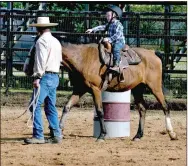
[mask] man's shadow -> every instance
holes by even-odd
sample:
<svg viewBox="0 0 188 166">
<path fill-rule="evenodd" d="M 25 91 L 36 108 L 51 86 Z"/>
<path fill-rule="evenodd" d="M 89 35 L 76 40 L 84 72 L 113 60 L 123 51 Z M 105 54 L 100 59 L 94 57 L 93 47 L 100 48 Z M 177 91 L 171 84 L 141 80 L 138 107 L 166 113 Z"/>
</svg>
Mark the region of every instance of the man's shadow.
<svg viewBox="0 0 188 166">
<path fill-rule="evenodd" d="M 11 137 L 7 138 L 5 137 L 0 139 L 1 140 L 1 144 L 8 143 L 14 143 L 21 142 L 26 138 L 22 137 L 19 137 L 15 138 L 17 137 L 9 138 Z"/>
<path fill-rule="evenodd" d="M 24 137 L 5 137 L 0 139 L 1 140 L 1 144 L 10 143 L 23 143 L 24 145 L 24 139 L 26 139 L 26 137 L 32 137 L 32 134 L 30 133 L 26 134 L 22 134 L 26 136 Z M 64 138 L 62 139 L 68 139 L 72 138 L 73 139 L 78 137 L 81 138 L 95 138 L 91 135 L 87 135 L 71 134 L 67 134 L 69 135 L 64 135 Z M 44 133 L 44 137 L 46 138 L 51 136 L 50 135 L 49 133 Z"/>
</svg>

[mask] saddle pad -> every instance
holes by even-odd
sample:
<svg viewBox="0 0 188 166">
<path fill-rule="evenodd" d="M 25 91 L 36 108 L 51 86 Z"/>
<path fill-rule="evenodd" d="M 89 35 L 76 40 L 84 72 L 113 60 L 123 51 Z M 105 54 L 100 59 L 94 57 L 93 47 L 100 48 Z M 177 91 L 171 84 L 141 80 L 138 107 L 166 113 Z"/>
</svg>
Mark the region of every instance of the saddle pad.
<svg viewBox="0 0 188 166">
<path fill-rule="evenodd" d="M 124 58 L 125 57 L 129 65 L 136 65 L 140 63 L 141 61 L 141 59 L 138 55 L 133 49 L 130 48 L 126 51 L 121 53 L 122 62 Z"/>
</svg>

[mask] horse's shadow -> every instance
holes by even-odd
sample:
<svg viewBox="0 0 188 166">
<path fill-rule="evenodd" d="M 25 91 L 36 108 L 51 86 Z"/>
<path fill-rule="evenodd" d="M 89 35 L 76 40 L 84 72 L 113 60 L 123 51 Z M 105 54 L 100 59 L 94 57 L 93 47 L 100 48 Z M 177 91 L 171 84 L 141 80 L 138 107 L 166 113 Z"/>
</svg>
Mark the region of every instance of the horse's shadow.
<svg viewBox="0 0 188 166">
<path fill-rule="evenodd" d="M 91 135 L 87 135 L 73 134 L 67 134 L 69 135 L 64 135 L 64 139 L 73 138 L 78 138 L 76 137 L 83 138 L 95 138 Z"/>
</svg>

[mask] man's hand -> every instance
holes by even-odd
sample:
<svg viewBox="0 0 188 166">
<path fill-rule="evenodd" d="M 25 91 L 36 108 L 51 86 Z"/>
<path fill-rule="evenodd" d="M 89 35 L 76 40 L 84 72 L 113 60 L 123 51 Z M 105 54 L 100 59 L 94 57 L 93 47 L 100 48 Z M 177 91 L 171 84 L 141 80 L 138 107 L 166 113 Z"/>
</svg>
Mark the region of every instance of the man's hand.
<svg viewBox="0 0 188 166">
<path fill-rule="evenodd" d="M 88 33 L 90 33 L 94 30 L 90 29 L 89 29 L 85 32 Z"/>
<path fill-rule="evenodd" d="M 33 83 L 33 85 L 36 89 L 37 88 L 39 87 L 40 79 L 35 79 Z"/>
</svg>

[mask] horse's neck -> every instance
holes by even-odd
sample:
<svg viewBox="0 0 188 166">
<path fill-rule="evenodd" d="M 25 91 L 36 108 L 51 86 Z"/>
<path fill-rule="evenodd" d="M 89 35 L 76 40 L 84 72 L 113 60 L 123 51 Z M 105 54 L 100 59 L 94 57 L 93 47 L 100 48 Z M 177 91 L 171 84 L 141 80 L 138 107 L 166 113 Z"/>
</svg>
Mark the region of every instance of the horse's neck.
<svg viewBox="0 0 188 166">
<path fill-rule="evenodd" d="M 62 47 L 67 47 L 71 45 L 73 45 L 69 42 L 66 42 L 62 41 L 61 43 Z"/>
<path fill-rule="evenodd" d="M 103 61 L 105 58 L 104 46 L 100 43 L 99 43 L 98 47 L 100 60 L 103 65 L 104 63 L 104 61 Z"/>
</svg>

